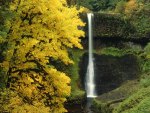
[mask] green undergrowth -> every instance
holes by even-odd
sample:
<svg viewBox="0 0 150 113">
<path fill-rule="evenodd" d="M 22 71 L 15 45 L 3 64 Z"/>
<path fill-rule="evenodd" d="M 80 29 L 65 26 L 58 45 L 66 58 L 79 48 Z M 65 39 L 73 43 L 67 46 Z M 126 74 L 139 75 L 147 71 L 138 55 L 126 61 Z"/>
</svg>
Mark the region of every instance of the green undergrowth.
<svg viewBox="0 0 150 113">
<path fill-rule="evenodd" d="M 150 86 L 150 72 L 146 73 L 144 73 L 141 77 L 140 82 L 141 86 L 146 87 Z"/>
<path fill-rule="evenodd" d="M 96 50 L 95 53 L 97 53 L 101 55 L 109 55 L 117 57 L 121 57 L 125 55 L 131 54 L 136 56 L 139 64 L 140 65 L 141 75 L 138 79 L 139 82 L 137 84 L 129 85 L 126 84 L 112 91 L 103 95 L 99 96 L 99 98 L 95 99 L 93 103 L 94 103 L 94 107 L 98 112 L 105 113 L 150 113 L 150 72 L 150 61 L 149 57 L 150 53 L 150 44 L 149 44 L 143 49 L 139 48 L 141 47 L 136 46 L 126 47 L 122 49 L 114 47 L 106 47 L 99 50 Z M 136 87 L 136 91 L 131 93 L 127 93 L 132 89 L 134 90 Z M 118 97 L 118 96 L 126 94 L 126 96 L 124 96 Z M 117 91 L 120 93 L 113 93 Z M 133 89 L 132 87 L 133 85 Z M 105 97 L 103 96 L 105 95 Z M 124 90 L 121 90 L 122 89 Z M 126 89 L 128 90 L 125 90 Z M 122 92 L 124 93 L 121 93 Z M 114 96 L 115 95 L 117 96 Z"/>
<path fill-rule="evenodd" d="M 109 55 L 114 56 L 118 57 L 116 56 L 120 57 L 126 54 L 127 53 L 123 50 L 121 50 L 117 48 L 112 47 L 108 47 L 103 49 L 100 51 L 100 54 Z"/>
<path fill-rule="evenodd" d="M 78 66 L 80 59 L 80 58 L 84 53 L 84 51 L 83 50 L 75 49 L 71 51 L 71 55 L 72 59 L 74 62 L 74 64 L 68 68 L 71 80 L 71 95 L 69 99 L 70 100 L 80 99 L 84 97 L 85 93 L 85 91 L 84 91 L 80 88 L 81 84 L 80 85 L 81 81 L 80 83 L 79 72 L 79 64 Z"/>
<path fill-rule="evenodd" d="M 129 37 L 130 35 L 131 34 L 135 32 L 135 30 L 130 23 L 129 20 L 123 18 L 122 15 L 119 14 L 114 12 L 109 12 L 101 11 L 97 13 L 94 13 L 94 19 L 97 26 L 96 26 L 95 30 L 97 37 L 101 38 L 114 37 L 118 37 L 125 38 L 125 39 Z"/>
<path fill-rule="evenodd" d="M 100 95 L 98 98 L 94 99 L 93 104 L 93 106 L 95 110 L 95 112 L 106 113 L 112 113 L 112 111 L 116 106 L 117 108 L 118 104 L 124 100 L 132 94 L 136 92 L 137 92 L 137 91 L 139 88 L 139 86 L 140 88 L 139 83 L 137 79 L 135 80 L 126 81 L 125 83 L 124 83 L 119 87 L 107 93 Z"/>
<path fill-rule="evenodd" d="M 131 96 L 122 103 L 120 104 L 118 108 L 113 111 L 113 113 L 149 113 L 150 111 L 150 106 L 149 108 L 150 104 L 150 86 L 148 87 L 140 89 L 137 93 L 136 93 Z"/>
<path fill-rule="evenodd" d="M 113 112 L 114 113 L 150 113 L 150 61 L 149 57 L 150 53 L 150 48 L 149 43 L 144 49 L 143 53 L 141 53 L 141 55 L 142 59 L 140 63 L 142 73 L 140 77 L 140 85 L 141 87 L 139 88 L 137 93 L 135 93 L 128 98 L 119 105 Z"/>
<path fill-rule="evenodd" d="M 132 54 L 138 56 L 140 54 L 141 50 L 140 48 L 129 48 L 125 49 L 127 48 L 121 49 L 114 47 L 107 47 L 99 50 L 97 50 L 94 52 L 98 54 L 109 55 L 117 57 L 120 57 L 128 54 Z"/>
</svg>

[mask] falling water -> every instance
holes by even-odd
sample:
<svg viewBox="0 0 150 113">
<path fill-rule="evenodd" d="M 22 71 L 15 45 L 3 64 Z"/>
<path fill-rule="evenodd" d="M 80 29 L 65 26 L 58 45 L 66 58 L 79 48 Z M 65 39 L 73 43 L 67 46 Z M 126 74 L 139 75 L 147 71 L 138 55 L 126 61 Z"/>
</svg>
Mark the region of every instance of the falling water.
<svg viewBox="0 0 150 113">
<path fill-rule="evenodd" d="M 92 26 L 92 17 L 95 16 L 91 13 L 89 13 L 87 14 L 88 20 L 88 26 L 89 40 L 89 58 L 87 70 L 86 77 L 86 86 L 87 96 L 88 98 L 92 98 L 96 97 L 95 85 L 94 80 L 94 68 L 93 55 L 93 51 L 92 53 L 93 48 L 93 44 L 92 37 L 93 39 Z"/>
</svg>

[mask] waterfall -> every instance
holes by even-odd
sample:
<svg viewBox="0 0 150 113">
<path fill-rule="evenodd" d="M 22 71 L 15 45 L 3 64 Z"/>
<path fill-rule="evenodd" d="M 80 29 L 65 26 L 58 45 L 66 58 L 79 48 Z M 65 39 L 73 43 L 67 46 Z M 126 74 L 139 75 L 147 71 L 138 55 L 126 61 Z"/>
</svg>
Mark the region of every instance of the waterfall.
<svg viewBox="0 0 150 113">
<path fill-rule="evenodd" d="M 89 55 L 88 64 L 86 76 L 86 89 L 87 97 L 91 98 L 96 97 L 95 85 L 94 80 L 94 66 L 93 55 L 93 51 L 92 53 L 93 49 L 93 38 L 92 40 L 93 36 L 93 35 L 92 31 L 93 33 L 92 26 L 92 17 L 95 16 L 91 13 L 89 13 L 87 14 L 88 20 L 88 31 L 89 35 L 88 33 L 89 39 Z"/>
</svg>

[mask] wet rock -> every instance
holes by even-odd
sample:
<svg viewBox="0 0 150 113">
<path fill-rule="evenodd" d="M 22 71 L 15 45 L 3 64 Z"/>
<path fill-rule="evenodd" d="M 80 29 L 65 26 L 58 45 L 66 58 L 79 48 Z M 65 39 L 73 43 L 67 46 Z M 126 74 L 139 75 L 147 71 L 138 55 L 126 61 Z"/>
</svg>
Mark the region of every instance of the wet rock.
<svg viewBox="0 0 150 113">
<path fill-rule="evenodd" d="M 132 80 L 138 78 L 138 76 L 140 72 L 137 59 L 134 55 L 126 55 L 119 57 L 117 57 L 109 55 L 102 55 L 94 54 L 94 58 L 95 76 L 95 81 L 97 94 L 100 95 L 104 93 L 106 93 L 118 87 L 124 82 L 128 80 Z M 85 78 L 87 69 L 88 61 L 88 53 L 84 54 L 81 60 L 80 65 L 80 76 L 82 84 L 82 87 L 85 88 Z"/>
<path fill-rule="evenodd" d="M 119 104 L 119 103 L 123 101 L 133 93 L 134 93 L 138 90 L 140 86 L 139 87 L 139 83 L 137 79 L 133 80 L 130 80 L 125 82 L 119 87 L 107 93 L 105 93 L 101 95 L 100 95 L 96 98 L 95 99 L 93 103 L 92 110 L 93 108 L 94 113 L 112 113 L 113 109 L 115 109 Z"/>
<path fill-rule="evenodd" d="M 99 43 L 102 40 L 107 40 L 112 41 L 114 40 L 127 42 L 131 41 L 132 42 L 143 44 L 147 43 L 150 40 L 149 35 L 150 37 L 149 32 L 144 35 L 146 36 L 138 36 L 138 33 L 136 28 L 132 25 L 128 19 L 124 19 L 121 15 L 113 13 L 94 13 L 93 24 L 93 31 L 94 39 L 97 38 L 99 39 Z M 85 41 L 87 39 L 88 35 L 88 24 L 85 24 L 87 25 L 83 28 L 79 28 L 85 31 L 85 36 L 86 38 L 81 41 Z M 80 16 L 82 20 L 86 23 L 87 23 L 87 15 L 86 13 L 82 13 Z"/>
</svg>

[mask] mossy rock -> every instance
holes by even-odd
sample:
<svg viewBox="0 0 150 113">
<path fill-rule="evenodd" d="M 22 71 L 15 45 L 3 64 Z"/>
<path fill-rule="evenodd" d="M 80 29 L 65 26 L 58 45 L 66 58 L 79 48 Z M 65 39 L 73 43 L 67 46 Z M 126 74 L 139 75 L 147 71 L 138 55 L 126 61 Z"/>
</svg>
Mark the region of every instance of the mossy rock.
<svg viewBox="0 0 150 113">
<path fill-rule="evenodd" d="M 94 98 L 92 109 L 93 107 L 93 110 L 97 113 L 112 113 L 112 112 L 120 103 L 121 102 L 125 100 L 130 95 L 138 90 L 140 86 L 139 87 L 139 83 L 138 80 L 129 80 L 131 81 L 127 81 L 120 86 L 120 87 L 113 90 L 107 93 L 105 93 L 99 96 L 95 99 Z"/>
<path fill-rule="evenodd" d="M 70 102 L 74 104 L 78 103 L 80 104 L 84 99 L 85 101 L 85 92 L 81 87 L 79 72 L 79 68 L 78 64 L 79 66 L 80 57 L 84 54 L 84 50 L 74 49 L 72 50 L 70 50 L 70 55 L 72 59 L 74 62 L 74 64 L 70 66 L 69 65 L 65 71 L 67 71 L 68 74 L 71 79 L 71 94 L 69 98 L 68 97 L 68 102 Z"/>
<path fill-rule="evenodd" d="M 128 20 L 125 20 L 125 19 L 121 17 L 121 15 L 113 13 L 95 13 L 94 20 L 95 29 L 95 33 L 93 33 L 97 35 L 96 37 L 121 37 L 126 38 L 132 33 L 134 33 L 134 29 Z"/>
<path fill-rule="evenodd" d="M 117 37 L 126 38 L 131 34 L 135 32 L 135 30 L 132 26 L 129 21 L 124 19 L 123 17 L 122 19 L 122 16 L 116 13 L 106 13 L 100 12 L 98 13 L 94 13 L 94 23 L 93 21 L 94 26 L 93 28 L 94 34 L 93 32 L 95 38 L 96 37 L 102 38 L 109 37 L 115 37 L 113 38 Z M 87 18 L 86 14 L 82 14 L 81 17 L 82 20 L 86 23 L 87 23 Z M 86 37 L 88 34 L 88 30 L 87 26 L 88 28 L 87 24 L 84 29 L 85 33 L 86 31 Z"/>
<path fill-rule="evenodd" d="M 124 16 L 118 13 L 111 12 L 97 12 L 99 13 L 94 13 L 93 26 L 93 32 L 94 38 L 104 39 L 109 38 L 113 38 L 115 40 L 120 40 L 125 41 L 142 42 L 140 43 L 149 41 L 149 37 L 150 31 L 144 31 L 147 32 L 142 35 L 140 34 L 139 33 L 137 29 L 129 19 L 124 17 Z M 88 14 L 84 13 L 79 17 L 86 23 L 88 23 L 87 16 L 87 15 Z M 87 25 L 83 28 L 82 28 L 85 32 L 87 38 L 88 36 L 88 24 L 85 24 Z"/>
<path fill-rule="evenodd" d="M 114 108 L 113 113 L 150 113 L 150 106 L 149 108 L 150 104 L 150 85 L 149 87 L 143 88 L 142 88 L 136 93 L 131 96 L 122 103 L 115 109 Z"/>
</svg>

